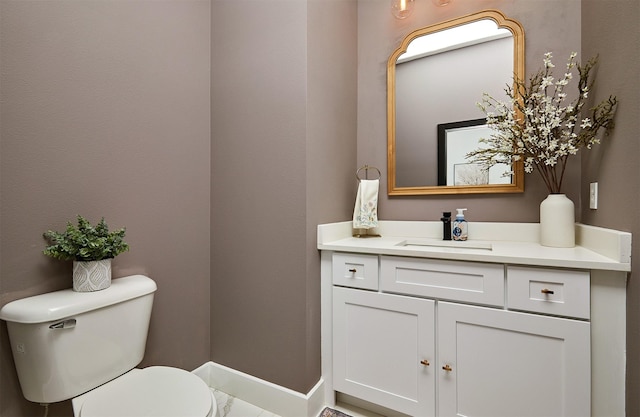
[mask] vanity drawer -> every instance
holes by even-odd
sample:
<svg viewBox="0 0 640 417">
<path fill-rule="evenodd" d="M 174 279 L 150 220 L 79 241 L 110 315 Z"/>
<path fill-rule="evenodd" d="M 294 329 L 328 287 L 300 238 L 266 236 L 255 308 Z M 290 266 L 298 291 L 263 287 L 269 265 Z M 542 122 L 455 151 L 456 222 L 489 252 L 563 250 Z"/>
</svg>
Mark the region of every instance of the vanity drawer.
<svg viewBox="0 0 640 417">
<path fill-rule="evenodd" d="M 508 308 L 576 318 L 590 319 L 590 275 L 588 271 L 562 270 L 529 267 L 507 266 L 507 302 Z"/>
<path fill-rule="evenodd" d="M 504 306 L 504 266 L 500 264 L 490 264 L 486 263 L 429 259 L 381 256 L 380 284 L 381 290 L 390 292 L 481 304 L 495 306 Z"/>
<path fill-rule="evenodd" d="M 378 255 L 369 255 L 337 252 L 333 254 L 332 259 L 333 269 L 332 273 L 334 285 L 346 286 L 356 288 L 374 290 L 378 289 Z"/>
</svg>

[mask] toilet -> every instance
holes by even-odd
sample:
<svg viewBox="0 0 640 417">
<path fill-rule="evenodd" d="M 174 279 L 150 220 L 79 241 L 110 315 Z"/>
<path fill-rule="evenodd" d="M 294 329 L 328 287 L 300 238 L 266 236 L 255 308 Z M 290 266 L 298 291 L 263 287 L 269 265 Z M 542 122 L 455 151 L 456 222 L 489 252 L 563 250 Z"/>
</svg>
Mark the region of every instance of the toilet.
<svg viewBox="0 0 640 417">
<path fill-rule="evenodd" d="M 205 382 L 193 373 L 181 369 L 163 366 L 152 366 L 140 369 L 136 367 L 143 359 L 156 284 L 152 279 L 140 274 L 113 280 L 110 287 L 102 291 L 80 293 L 69 289 L 35 296 L 11 302 L 0 309 L 0 319 L 6 320 L 15 364 L 24 398 L 32 402 L 47 404 L 71 399 L 75 417 L 216 417 L 218 413 L 215 397 Z"/>
</svg>

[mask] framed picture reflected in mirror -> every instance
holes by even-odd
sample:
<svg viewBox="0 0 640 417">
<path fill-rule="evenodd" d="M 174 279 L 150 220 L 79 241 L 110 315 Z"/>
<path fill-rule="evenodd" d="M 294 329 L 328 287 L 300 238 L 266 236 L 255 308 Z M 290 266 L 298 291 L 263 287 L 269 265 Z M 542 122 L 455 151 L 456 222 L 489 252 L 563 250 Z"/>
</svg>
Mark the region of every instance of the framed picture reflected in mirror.
<svg viewBox="0 0 640 417">
<path fill-rule="evenodd" d="M 492 133 L 492 129 L 486 125 L 486 119 L 482 118 L 442 124 L 437 124 L 438 136 L 438 186 L 484 185 L 493 184 L 508 184 L 512 182 L 510 165 L 498 164 L 488 168 L 480 164 L 472 163 L 466 158 L 467 153 L 477 149 L 483 145 L 478 141 L 482 138 L 488 138 Z"/>
</svg>

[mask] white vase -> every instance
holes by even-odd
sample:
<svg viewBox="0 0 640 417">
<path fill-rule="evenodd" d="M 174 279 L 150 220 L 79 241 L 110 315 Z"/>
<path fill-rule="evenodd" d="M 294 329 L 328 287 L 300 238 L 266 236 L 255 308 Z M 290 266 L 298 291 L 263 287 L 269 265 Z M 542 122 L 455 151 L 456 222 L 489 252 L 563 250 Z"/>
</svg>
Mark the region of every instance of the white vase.
<svg viewBox="0 0 640 417">
<path fill-rule="evenodd" d="M 540 244 L 543 246 L 563 248 L 575 247 L 575 222 L 574 203 L 564 194 L 550 194 L 540 205 Z"/>
<path fill-rule="evenodd" d="M 79 292 L 91 292 L 106 289 L 111 285 L 111 259 L 103 259 L 105 260 L 93 261 L 73 261 L 73 290 Z"/>
</svg>

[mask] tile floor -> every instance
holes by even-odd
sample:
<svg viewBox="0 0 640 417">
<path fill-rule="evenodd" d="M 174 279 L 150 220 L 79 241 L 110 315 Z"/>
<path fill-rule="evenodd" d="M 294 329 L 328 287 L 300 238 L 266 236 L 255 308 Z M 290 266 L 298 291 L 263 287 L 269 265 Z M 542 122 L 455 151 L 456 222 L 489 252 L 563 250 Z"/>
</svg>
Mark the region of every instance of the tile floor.
<svg viewBox="0 0 640 417">
<path fill-rule="evenodd" d="M 279 417 L 277 415 L 234 397 L 218 390 L 212 389 L 218 405 L 218 417 Z"/>
<path fill-rule="evenodd" d="M 217 401 L 219 417 L 279 417 L 279 416 L 271 412 L 262 409 L 256 406 L 218 390 L 211 388 Z M 375 414 L 366 412 L 356 407 L 346 406 L 336 406 L 335 409 L 354 417 L 382 417 Z"/>
</svg>

